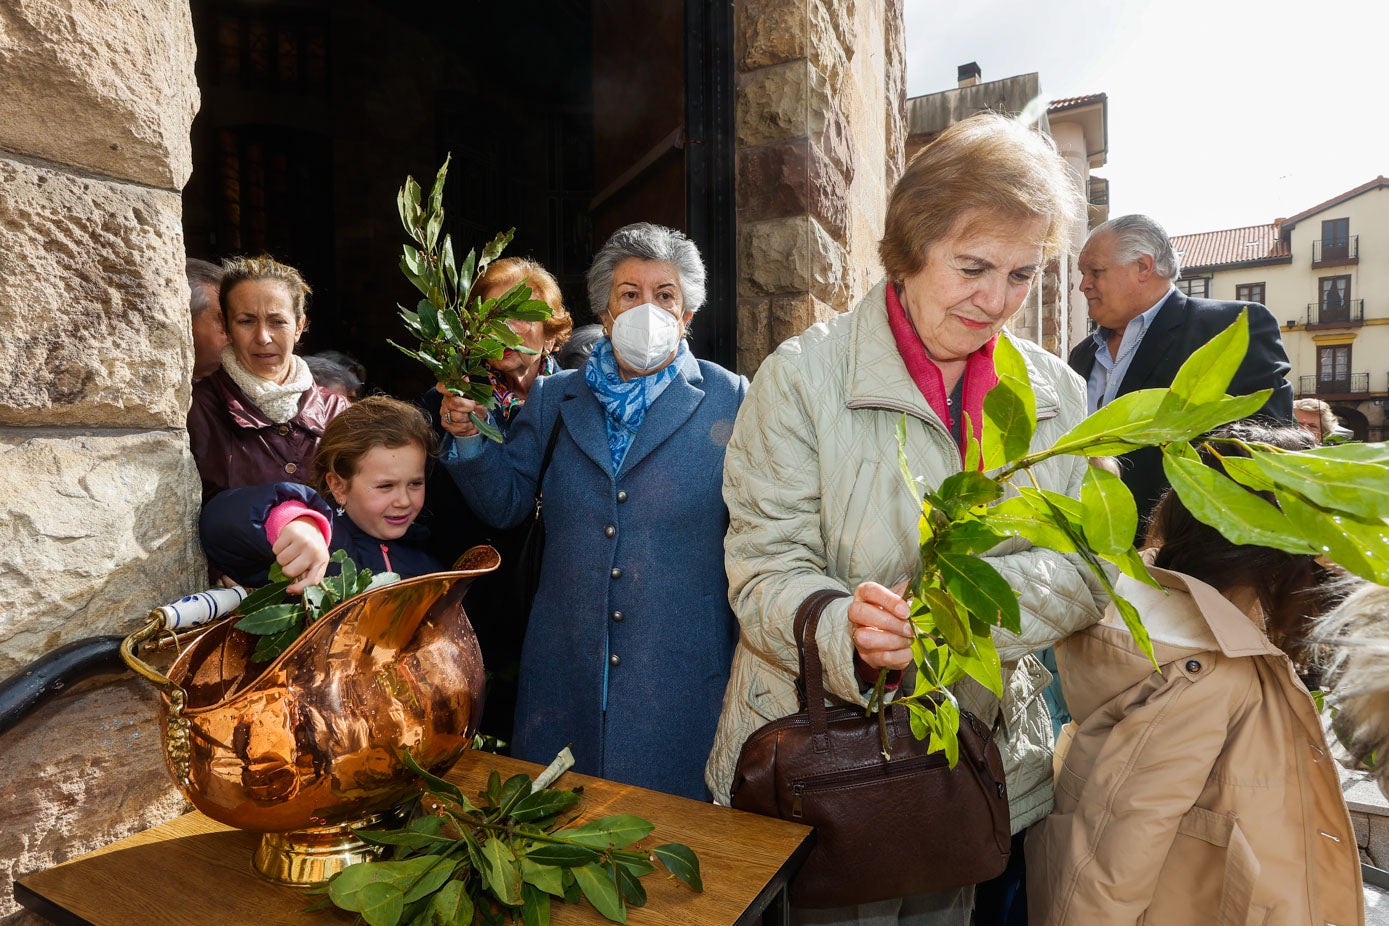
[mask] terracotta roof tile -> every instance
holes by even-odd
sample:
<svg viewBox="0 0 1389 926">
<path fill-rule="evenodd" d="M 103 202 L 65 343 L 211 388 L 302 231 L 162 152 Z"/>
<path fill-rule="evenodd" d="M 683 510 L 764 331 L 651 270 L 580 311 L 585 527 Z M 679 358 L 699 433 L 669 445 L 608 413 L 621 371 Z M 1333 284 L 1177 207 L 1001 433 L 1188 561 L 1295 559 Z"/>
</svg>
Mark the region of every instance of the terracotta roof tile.
<svg viewBox="0 0 1389 926">
<path fill-rule="evenodd" d="M 1181 266 L 1185 269 L 1212 269 L 1223 266 L 1291 257 L 1288 245 L 1279 237 L 1280 226 L 1276 223 L 1185 235 L 1171 236 L 1172 245 L 1179 254 Z"/>
<path fill-rule="evenodd" d="M 1382 175 L 1368 182 L 1334 197 L 1282 221 L 1283 227 L 1289 228 L 1301 221 L 1325 209 L 1329 208 L 1363 193 L 1379 187 L 1389 186 L 1389 179 Z"/>
<path fill-rule="evenodd" d="M 1054 100 L 1048 104 L 1048 112 L 1056 112 L 1089 104 L 1106 101 L 1107 93 L 1100 92 Z"/>
</svg>

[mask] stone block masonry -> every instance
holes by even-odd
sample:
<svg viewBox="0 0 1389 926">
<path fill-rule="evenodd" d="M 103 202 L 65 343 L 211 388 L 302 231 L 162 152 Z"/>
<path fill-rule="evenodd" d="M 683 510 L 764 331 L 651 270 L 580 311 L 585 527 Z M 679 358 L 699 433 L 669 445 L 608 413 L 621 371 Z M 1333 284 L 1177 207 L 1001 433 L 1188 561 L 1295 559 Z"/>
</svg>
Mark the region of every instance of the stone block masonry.
<svg viewBox="0 0 1389 926">
<path fill-rule="evenodd" d="M 735 25 L 738 244 L 738 371 L 750 376 L 777 345 L 815 323 L 851 308 L 881 275 L 876 256 L 888 190 L 902 168 L 904 137 L 904 65 L 900 2 L 879 4 L 820 0 L 744 0 L 738 4 Z"/>
<path fill-rule="evenodd" d="M 164 190 L 180 191 L 191 174 L 190 126 L 201 99 L 193 75 L 195 51 L 189 5 L 168 0 L 123 0 L 119 3 L 56 3 L 51 0 L 8 0 L 0 6 L 0 149 Z"/>
<path fill-rule="evenodd" d="M 122 182 L 78 176 L 64 170 L 0 157 L 0 254 L 6 255 L 0 271 L 0 338 L 0 425 L 75 426 L 89 428 L 183 428 L 189 396 L 189 371 L 192 361 L 179 193 Z"/>
<path fill-rule="evenodd" d="M 193 30 L 188 4 L 156 0 L 91 3 L 10 0 L 0 4 L 0 679 L 59 646 L 89 636 L 127 633 L 139 627 L 150 608 L 202 587 L 207 579 L 195 532 L 201 489 L 184 430 L 192 357 L 179 192 L 191 173 L 190 126 L 200 98 L 194 78 Z M 41 708 L 0 739 L 0 776 L 6 783 L 5 809 L 0 810 L 0 879 L 6 883 L 167 819 L 186 809 L 163 765 L 156 695 L 129 675 L 90 679 Z M 0 896 L 0 923 L 32 922 L 6 889 Z"/>
</svg>

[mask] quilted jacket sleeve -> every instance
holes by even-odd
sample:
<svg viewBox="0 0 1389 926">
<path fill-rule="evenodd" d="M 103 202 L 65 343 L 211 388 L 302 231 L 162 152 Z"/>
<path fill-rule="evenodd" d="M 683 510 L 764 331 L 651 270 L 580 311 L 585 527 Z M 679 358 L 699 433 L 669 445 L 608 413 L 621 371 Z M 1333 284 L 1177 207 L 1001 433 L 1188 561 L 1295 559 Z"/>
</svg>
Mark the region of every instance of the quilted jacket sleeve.
<svg viewBox="0 0 1389 926">
<path fill-rule="evenodd" d="M 1000 545 L 985 555 L 1018 594 L 1022 620 L 1020 635 L 998 628 L 993 631 L 1002 662 L 1009 665 L 1101 620 L 1109 599 L 1101 583 L 1079 556 L 1036 548 L 1017 538 Z M 1039 425 L 1031 449 L 1044 450 L 1086 417 L 1084 381 L 1057 359 L 1025 345 L 1031 378 L 1039 392 L 1054 396 L 1057 414 Z M 1038 465 L 1033 474 L 1042 488 L 1077 499 L 1088 463 L 1085 457 L 1063 456 Z M 1110 569 L 1111 578 L 1118 573 Z"/>
<path fill-rule="evenodd" d="M 1001 628 L 994 628 L 993 636 L 1002 661 L 1011 664 L 1101 620 L 1109 598 L 1098 579 L 1080 557 L 1032 547 L 1024 541 L 1009 541 L 984 555 L 1018 594 L 1021 614 L 1021 634 L 1014 634 Z M 1087 461 L 1077 456 L 1055 461 L 1064 474 L 1064 485 L 1046 487 L 1077 499 Z"/>
<path fill-rule="evenodd" d="M 792 679 L 798 674 L 793 618 L 798 607 L 813 592 L 828 588 L 853 591 L 826 573 L 827 560 L 821 526 L 821 488 L 816 426 L 803 390 L 804 384 L 793 361 L 779 353 L 768 357 L 759 369 L 739 413 L 725 459 L 723 493 L 731 521 L 724 545 L 730 602 L 742 628 L 742 646 Z M 827 691 L 845 701 L 865 704 L 854 670 L 853 650 L 847 617 L 848 599 L 832 602 L 823 612 L 817 634 Z"/>
</svg>

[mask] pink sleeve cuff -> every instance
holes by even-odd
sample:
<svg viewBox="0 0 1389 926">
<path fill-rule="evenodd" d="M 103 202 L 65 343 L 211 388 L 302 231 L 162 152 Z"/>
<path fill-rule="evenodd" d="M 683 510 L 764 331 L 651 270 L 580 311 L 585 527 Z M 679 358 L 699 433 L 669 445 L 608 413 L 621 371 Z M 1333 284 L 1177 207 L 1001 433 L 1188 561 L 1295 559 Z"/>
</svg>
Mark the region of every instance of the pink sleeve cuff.
<svg viewBox="0 0 1389 926">
<path fill-rule="evenodd" d="M 327 517 L 298 500 L 288 500 L 273 507 L 266 518 L 265 526 L 267 539 L 273 547 L 283 528 L 291 522 L 300 518 L 307 518 L 315 522 L 324 538 L 325 544 L 331 543 L 332 527 Z"/>
</svg>

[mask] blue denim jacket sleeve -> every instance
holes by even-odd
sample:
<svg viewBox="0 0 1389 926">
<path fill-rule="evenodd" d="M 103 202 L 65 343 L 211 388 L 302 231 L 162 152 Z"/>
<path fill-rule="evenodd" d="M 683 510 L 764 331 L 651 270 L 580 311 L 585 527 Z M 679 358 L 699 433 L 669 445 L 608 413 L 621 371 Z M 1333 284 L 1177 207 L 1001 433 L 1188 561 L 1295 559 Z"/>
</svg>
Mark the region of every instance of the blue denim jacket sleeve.
<svg viewBox="0 0 1389 926">
<path fill-rule="evenodd" d="M 485 438 L 480 434 L 464 438 L 456 438 L 451 434 L 445 434 L 441 447 L 440 458 L 444 463 L 465 462 L 474 460 L 481 456 L 484 449 Z"/>
</svg>

